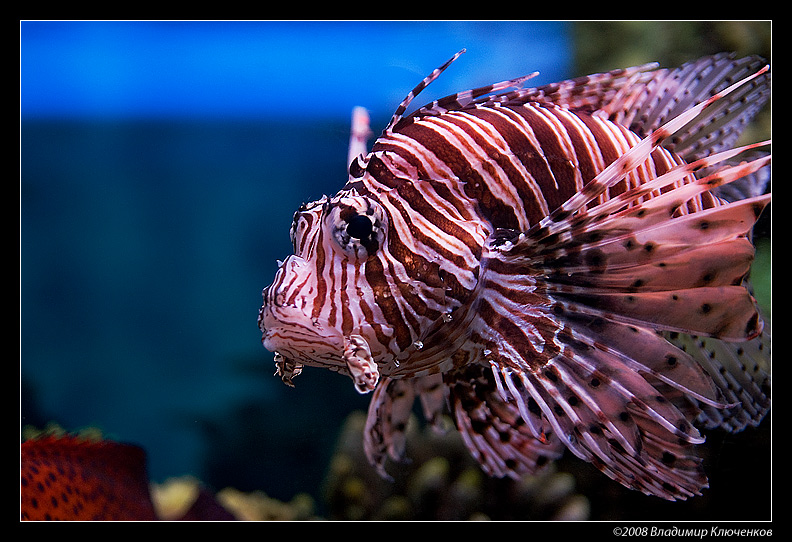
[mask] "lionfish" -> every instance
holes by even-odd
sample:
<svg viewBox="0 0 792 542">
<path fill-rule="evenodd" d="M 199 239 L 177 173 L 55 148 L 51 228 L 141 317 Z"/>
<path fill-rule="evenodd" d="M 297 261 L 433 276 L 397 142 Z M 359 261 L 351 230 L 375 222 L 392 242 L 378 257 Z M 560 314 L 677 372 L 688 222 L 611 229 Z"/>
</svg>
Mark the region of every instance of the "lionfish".
<svg viewBox="0 0 792 542">
<path fill-rule="evenodd" d="M 352 159 L 347 184 L 335 195 L 299 207 L 289 231 L 295 252 L 280 263 L 272 284 L 265 289 L 258 320 L 264 346 L 275 353 L 276 372 L 288 386 L 305 366 L 318 366 L 349 375 L 359 393 L 373 392 L 363 438 L 367 459 L 386 478 L 385 461 L 405 458 L 405 426 L 417 397 L 428 422 L 438 427 L 447 408 L 468 449 L 490 476 L 516 478 L 543 469 L 567 449 L 628 488 L 673 501 L 697 495 L 709 485 L 695 446 L 705 441 L 701 430 L 719 427 L 733 432 L 758 423 L 769 409 L 770 379 L 769 338 L 747 280 L 754 253 L 752 227 L 771 198 L 764 188 L 769 178 L 769 141 L 734 148 L 742 129 L 770 97 L 770 73 L 762 58 L 717 54 L 668 70 L 653 63 L 526 89 L 530 75 L 451 95 L 405 114 L 411 100 L 442 73 L 464 50 L 423 79 L 401 103 L 369 153 Z"/>
</svg>

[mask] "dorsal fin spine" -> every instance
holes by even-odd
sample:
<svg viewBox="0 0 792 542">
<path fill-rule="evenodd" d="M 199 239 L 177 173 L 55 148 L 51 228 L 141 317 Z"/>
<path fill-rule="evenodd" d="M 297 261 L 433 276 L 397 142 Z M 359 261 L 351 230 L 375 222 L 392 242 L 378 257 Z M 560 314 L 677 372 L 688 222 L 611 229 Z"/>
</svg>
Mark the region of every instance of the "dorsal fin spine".
<svg viewBox="0 0 792 542">
<path fill-rule="evenodd" d="M 425 88 L 432 82 L 452 63 L 462 54 L 466 52 L 466 49 L 462 49 L 442 65 L 434 70 L 431 74 L 424 78 L 419 84 L 414 87 L 397 108 L 383 133 L 390 132 L 393 127 L 401 120 L 402 116 L 413 99 Z"/>
</svg>

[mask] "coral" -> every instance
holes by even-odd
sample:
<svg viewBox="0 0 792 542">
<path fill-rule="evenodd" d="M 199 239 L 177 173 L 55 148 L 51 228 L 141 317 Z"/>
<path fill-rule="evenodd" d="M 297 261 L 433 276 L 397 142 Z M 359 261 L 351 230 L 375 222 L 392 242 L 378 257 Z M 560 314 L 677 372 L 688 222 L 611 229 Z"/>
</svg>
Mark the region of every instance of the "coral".
<svg viewBox="0 0 792 542">
<path fill-rule="evenodd" d="M 200 482 L 195 478 L 191 476 L 182 476 L 184 477 L 171 478 L 162 483 L 152 483 L 150 488 L 155 509 L 158 517 L 164 520 L 175 520 L 183 517 L 198 498 L 200 489 Z"/>
<path fill-rule="evenodd" d="M 32 425 L 26 425 L 22 427 L 21 434 L 22 441 L 46 437 L 60 438 L 69 435 L 88 441 L 95 442 L 100 442 L 105 438 L 100 428 L 92 427 L 85 427 L 73 432 L 69 432 L 55 422 L 48 422 L 42 430 Z"/>
<path fill-rule="evenodd" d="M 291 521 L 318 519 L 314 515 L 314 501 L 312 497 L 305 493 L 296 494 L 289 503 L 285 503 L 274 498 L 268 497 L 263 491 L 244 492 L 231 488 L 226 488 L 217 493 L 217 499 L 222 506 L 229 511 L 239 520 L 252 521 L 274 520 Z"/>
<path fill-rule="evenodd" d="M 146 452 L 139 446 L 105 439 L 98 429 L 88 429 L 71 434 L 54 424 L 49 424 L 43 431 L 31 426 L 23 428 L 20 458 L 20 515 L 23 520 L 42 521 L 58 520 L 75 521 L 143 521 L 166 520 L 195 521 L 199 520 L 220 521 L 236 519 L 231 513 L 218 504 L 212 493 L 193 477 L 168 480 L 165 484 L 151 484 L 148 477 Z"/>
<path fill-rule="evenodd" d="M 329 518 L 337 520 L 586 520 L 589 515 L 589 504 L 587 498 L 575 494 L 575 481 L 571 475 L 551 468 L 541 475 L 524 477 L 519 480 L 488 478 L 468 453 L 458 432 L 450 429 L 441 434 L 427 427 L 421 427 L 415 417 L 411 418 L 407 430 L 407 461 L 387 466 L 393 481 L 383 480 L 368 463 L 363 451 L 362 438 L 365 415 L 357 410 L 348 417 L 340 434 L 324 485 L 323 494 Z"/>
</svg>

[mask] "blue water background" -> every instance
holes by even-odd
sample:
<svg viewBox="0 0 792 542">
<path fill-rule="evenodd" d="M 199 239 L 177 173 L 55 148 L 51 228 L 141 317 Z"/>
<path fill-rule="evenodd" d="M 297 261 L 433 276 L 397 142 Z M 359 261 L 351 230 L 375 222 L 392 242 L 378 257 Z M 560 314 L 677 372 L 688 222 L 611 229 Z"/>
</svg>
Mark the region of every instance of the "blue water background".
<svg viewBox="0 0 792 542">
<path fill-rule="evenodd" d="M 22 22 L 21 27 L 21 351 L 22 425 L 56 421 L 68 430 L 95 425 L 112 438 L 137 443 L 147 449 L 152 480 L 192 473 L 218 488 L 260 489 L 282 500 L 318 487 L 343 417 L 354 408 L 366 408 L 369 396 L 358 396 L 348 378 L 308 367 L 289 389 L 273 376 L 272 354 L 262 348 L 256 322 L 262 289 L 272 281 L 278 259 L 291 253 L 288 229 L 298 204 L 338 190 L 345 183 L 349 120 L 354 105 L 370 109 L 374 131 L 379 133 L 402 98 L 422 78 L 464 46 L 468 51 L 420 96 L 416 105 L 451 93 L 539 70 L 536 85 L 572 76 L 567 23 L 542 22 Z"/>
</svg>

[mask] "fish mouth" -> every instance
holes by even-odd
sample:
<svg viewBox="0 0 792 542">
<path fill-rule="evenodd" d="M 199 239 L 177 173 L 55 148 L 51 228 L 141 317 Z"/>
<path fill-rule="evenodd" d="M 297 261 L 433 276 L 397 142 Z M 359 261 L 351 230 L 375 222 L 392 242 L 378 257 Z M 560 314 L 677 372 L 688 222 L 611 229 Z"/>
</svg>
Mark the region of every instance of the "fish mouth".
<svg viewBox="0 0 792 542">
<path fill-rule="evenodd" d="M 260 308 L 258 324 L 262 332 L 262 343 L 265 348 L 275 354 L 276 373 L 285 384 L 293 387 L 292 378 L 299 375 L 304 365 L 320 367 L 347 374 L 352 378 L 356 389 L 359 393 L 368 393 L 375 388 L 380 376 L 377 364 L 374 360 L 368 343 L 364 337 L 358 334 L 342 335 L 333 328 L 327 328 L 310 319 L 296 307 L 276 307 L 265 305 Z M 302 314 L 302 318 L 294 318 L 296 312 Z"/>
<path fill-rule="evenodd" d="M 262 343 L 265 348 L 295 362 L 305 365 L 313 365 L 322 367 L 343 366 L 342 354 L 344 346 L 343 340 L 339 333 L 314 321 L 299 308 L 295 306 L 276 306 L 264 304 L 260 309 L 258 322 L 262 335 Z"/>
</svg>

